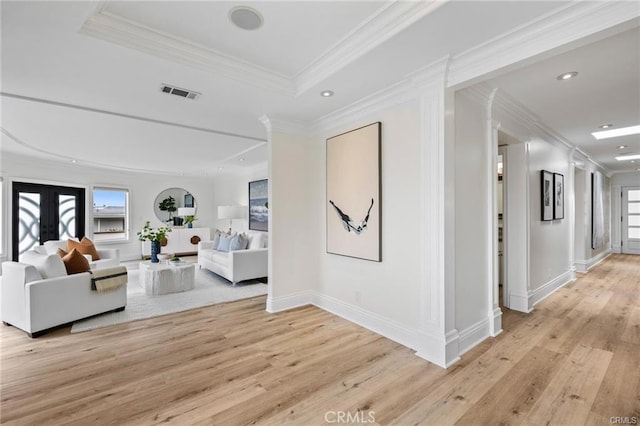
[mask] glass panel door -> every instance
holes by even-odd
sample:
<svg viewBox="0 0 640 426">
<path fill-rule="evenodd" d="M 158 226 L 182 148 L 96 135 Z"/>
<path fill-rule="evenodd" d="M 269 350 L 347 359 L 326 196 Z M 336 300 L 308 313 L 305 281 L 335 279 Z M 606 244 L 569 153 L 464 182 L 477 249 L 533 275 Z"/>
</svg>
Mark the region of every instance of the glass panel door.
<svg viewBox="0 0 640 426">
<path fill-rule="evenodd" d="M 622 252 L 630 254 L 640 254 L 640 188 L 623 188 L 622 199 Z"/>
<path fill-rule="evenodd" d="M 19 213 L 19 228 L 18 232 L 19 252 L 19 260 L 22 254 L 40 244 L 40 193 L 32 193 L 20 192 L 18 205 Z"/>
<path fill-rule="evenodd" d="M 65 239 L 84 236 L 84 221 L 85 191 L 81 188 L 76 188 L 20 182 L 13 182 L 12 187 L 12 260 L 19 260 L 23 253 L 49 240 Z"/>
</svg>

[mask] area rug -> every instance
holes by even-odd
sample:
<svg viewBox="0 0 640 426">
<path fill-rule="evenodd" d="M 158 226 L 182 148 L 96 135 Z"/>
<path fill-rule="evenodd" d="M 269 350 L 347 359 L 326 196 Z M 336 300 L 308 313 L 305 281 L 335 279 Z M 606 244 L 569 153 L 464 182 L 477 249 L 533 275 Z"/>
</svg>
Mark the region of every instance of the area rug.
<svg viewBox="0 0 640 426">
<path fill-rule="evenodd" d="M 128 270 L 127 299 L 127 305 L 125 310 L 121 312 L 111 312 L 75 322 L 71 329 L 71 333 L 83 332 L 98 328 L 179 312 L 210 305 L 254 297 L 267 294 L 267 285 L 257 281 L 250 281 L 239 283 L 234 287 L 227 281 L 207 270 L 196 268 L 195 275 L 195 288 L 184 292 L 153 296 L 147 296 L 139 282 L 139 271 L 135 269 Z"/>
</svg>

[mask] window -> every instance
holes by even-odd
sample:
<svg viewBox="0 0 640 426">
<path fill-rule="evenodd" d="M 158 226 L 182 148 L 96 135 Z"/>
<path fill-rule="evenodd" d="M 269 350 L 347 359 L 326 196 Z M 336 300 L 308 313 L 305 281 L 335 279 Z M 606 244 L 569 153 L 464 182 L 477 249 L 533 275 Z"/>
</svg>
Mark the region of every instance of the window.
<svg viewBox="0 0 640 426">
<path fill-rule="evenodd" d="M 129 222 L 128 211 L 128 190 L 124 189 L 95 187 L 93 190 L 93 238 L 95 242 L 122 241 L 128 239 L 128 226 Z"/>
</svg>

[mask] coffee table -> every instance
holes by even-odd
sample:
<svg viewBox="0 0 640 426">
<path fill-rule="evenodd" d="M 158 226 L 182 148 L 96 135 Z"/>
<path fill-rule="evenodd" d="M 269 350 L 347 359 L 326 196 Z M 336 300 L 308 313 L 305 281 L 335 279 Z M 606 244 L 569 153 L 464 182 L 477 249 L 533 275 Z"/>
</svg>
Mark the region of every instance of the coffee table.
<svg viewBox="0 0 640 426">
<path fill-rule="evenodd" d="M 195 264 L 187 263 L 179 265 L 171 265 L 159 263 L 142 262 L 139 264 L 140 278 L 140 284 L 144 287 L 146 295 L 160 295 L 185 291 L 193 289 L 195 285 Z"/>
</svg>

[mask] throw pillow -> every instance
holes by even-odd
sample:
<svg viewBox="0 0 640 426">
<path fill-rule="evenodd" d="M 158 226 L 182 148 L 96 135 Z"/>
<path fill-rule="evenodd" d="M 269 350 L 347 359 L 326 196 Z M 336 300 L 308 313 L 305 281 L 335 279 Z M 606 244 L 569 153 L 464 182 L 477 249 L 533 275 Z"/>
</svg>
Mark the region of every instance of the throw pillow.
<svg viewBox="0 0 640 426">
<path fill-rule="evenodd" d="M 56 254 L 40 254 L 32 250 L 30 250 L 22 254 L 20 262 L 34 266 L 43 278 L 44 279 L 60 277 L 67 275 L 66 269 L 62 260 L 61 257 Z"/>
<path fill-rule="evenodd" d="M 254 232 L 250 233 L 248 237 L 249 237 L 248 249 L 259 249 L 264 248 L 263 237 L 264 234 L 260 232 Z"/>
<path fill-rule="evenodd" d="M 90 271 L 90 266 L 88 261 L 78 250 L 74 248 L 62 258 L 66 270 L 69 275 L 74 274 L 86 272 Z"/>
<path fill-rule="evenodd" d="M 217 248 L 218 251 L 226 252 L 230 251 L 229 249 L 231 241 L 235 234 L 231 235 L 228 235 L 224 234 L 220 236 L 220 239 L 219 244 Z"/>
<path fill-rule="evenodd" d="M 244 250 L 247 248 L 248 242 L 248 237 L 243 233 L 237 233 L 236 235 L 232 237 L 229 246 L 229 251 L 235 251 Z"/>
<path fill-rule="evenodd" d="M 54 254 L 56 253 L 58 248 L 65 250 L 67 249 L 67 240 L 51 240 L 43 242 L 43 245 L 45 249 L 47 254 Z"/>
<path fill-rule="evenodd" d="M 95 246 L 91 240 L 83 236 L 82 241 L 78 242 L 72 240 L 68 240 L 67 249 L 68 252 L 75 248 L 82 254 L 92 255 L 91 256 L 92 261 L 101 260 L 96 250 Z"/>
<path fill-rule="evenodd" d="M 220 240 L 221 235 L 224 234 L 219 230 L 217 228 L 214 234 L 214 237 L 212 241 L 212 246 L 213 250 L 217 250 Z"/>
<path fill-rule="evenodd" d="M 60 248 L 58 248 L 56 254 L 57 254 L 62 258 L 68 254 L 66 251 Z"/>
</svg>

